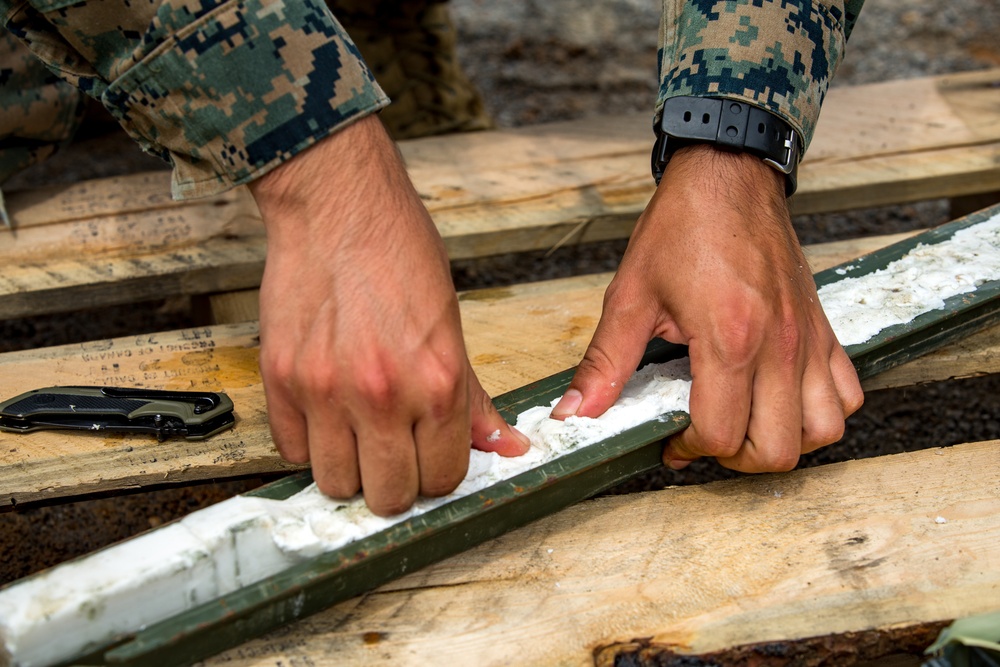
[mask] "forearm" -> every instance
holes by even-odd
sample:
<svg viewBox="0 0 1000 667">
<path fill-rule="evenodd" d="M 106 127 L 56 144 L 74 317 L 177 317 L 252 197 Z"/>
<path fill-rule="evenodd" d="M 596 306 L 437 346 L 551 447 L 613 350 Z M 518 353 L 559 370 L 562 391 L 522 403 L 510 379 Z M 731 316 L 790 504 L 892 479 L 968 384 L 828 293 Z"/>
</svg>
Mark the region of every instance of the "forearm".
<svg viewBox="0 0 1000 667">
<path fill-rule="evenodd" d="M 661 22 L 659 61 L 660 84 L 656 108 L 658 121 L 664 100 L 676 96 L 721 97 L 744 101 L 774 112 L 789 122 L 802 138 L 804 150 L 811 140 L 829 83 L 843 58 L 846 42 L 864 0 L 790 0 L 786 2 L 765 1 L 759 4 L 745 0 L 717 2 L 710 6 L 690 0 L 664 0 Z"/>
</svg>

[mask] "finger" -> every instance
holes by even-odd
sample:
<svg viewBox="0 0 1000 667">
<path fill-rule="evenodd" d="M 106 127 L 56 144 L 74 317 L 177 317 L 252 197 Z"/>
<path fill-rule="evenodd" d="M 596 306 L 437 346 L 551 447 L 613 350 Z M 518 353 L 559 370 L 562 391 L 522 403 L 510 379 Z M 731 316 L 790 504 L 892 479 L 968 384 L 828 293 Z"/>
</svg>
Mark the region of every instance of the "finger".
<svg viewBox="0 0 1000 667">
<path fill-rule="evenodd" d="M 718 462 L 725 467 L 744 472 L 774 472 L 791 470 L 795 467 L 801 454 L 802 440 L 802 379 L 798 364 L 790 363 L 785 358 L 772 358 L 761 364 L 754 376 L 750 410 L 745 439 L 738 451 L 731 457 L 718 457 Z"/>
<path fill-rule="evenodd" d="M 414 428 L 414 434 L 419 480 L 419 491 L 422 496 L 435 497 L 446 495 L 454 490 L 464 478 L 468 469 L 470 446 L 470 412 L 466 371 L 455 378 L 450 377 L 438 387 L 425 392 L 420 401 L 421 411 Z"/>
<path fill-rule="evenodd" d="M 327 404 L 324 410 L 315 405 L 310 406 L 307 417 L 309 446 L 313 477 L 321 491 L 330 497 L 344 499 L 352 497 L 361 489 L 361 480 L 358 462 L 356 438 L 347 420 L 342 415 L 336 414 L 333 404 Z"/>
<path fill-rule="evenodd" d="M 750 417 L 753 376 L 749 363 L 731 364 L 711 345 L 698 340 L 692 340 L 689 347 L 692 373 L 692 382 L 689 406 L 691 425 L 677 436 L 671 439 L 663 454 L 664 462 L 675 469 L 683 468 L 683 462 L 706 456 L 725 458 L 733 457 L 743 445 Z"/>
<path fill-rule="evenodd" d="M 284 392 L 270 387 L 265 379 L 265 394 L 271 435 L 279 454 L 287 461 L 300 464 L 308 462 L 310 458 L 308 443 L 306 419 L 302 413 L 286 396 Z"/>
<path fill-rule="evenodd" d="M 566 392 L 550 414 L 553 419 L 563 419 L 570 416 L 598 417 L 614 404 L 627 381 L 635 371 L 652 336 L 652 321 L 644 322 L 634 303 L 624 308 L 617 307 L 613 299 L 606 299 L 604 310 L 593 337 Z"/>
<path fill-rule="evenodd" d="M 417 497 L 419 488 L 419 476 L 412 417 L 382 411 L 363 416 L 353 425 L 357 440 L 357 448 L 362 490 L 366 503 L 372 512 L 380 516 L 389 516 L 403 512 L 411 506 Z"/>
<path fill-rule="evenodd" d="M 808 365 L 803 381 L 802 395 L 803 399 L 802 453 L 807 453 L 840 440 L 844 432 L 845 409 L 838 392 L 828 360 L 822 360 Z"/>
<path fill-rule="evenodd" d="M 470 397 L 472 446 L 476 449 L 488 452 L 495 452 L 501 456 L 514 457 L 525 454 L 530 448 L 530 439 L 505 421 L 480 383 L 474 371 L 470 368 L 469 375 L 469 389 Z"/>
<path fill-rule="evenodd" d="M 673 470 L 678 471 L 684 469 L 700 457 L 696 456 L 689 458 L 685 458 L 683 453 L 685 445 L 679 441 L 679 436 L 675 436 L 669 440 L 662 453 L 662 461 L 664 465 Z"/>
<path fill-rule="evenodd" d="M 862 407 L 864 400 L 864 394 L 855 368 L 848 355 L 840 345 L 836 345 L 830 359 L 830 368 L 833 380 L 844 411 L 845 418 L 853 414 Z"/>
</svg>

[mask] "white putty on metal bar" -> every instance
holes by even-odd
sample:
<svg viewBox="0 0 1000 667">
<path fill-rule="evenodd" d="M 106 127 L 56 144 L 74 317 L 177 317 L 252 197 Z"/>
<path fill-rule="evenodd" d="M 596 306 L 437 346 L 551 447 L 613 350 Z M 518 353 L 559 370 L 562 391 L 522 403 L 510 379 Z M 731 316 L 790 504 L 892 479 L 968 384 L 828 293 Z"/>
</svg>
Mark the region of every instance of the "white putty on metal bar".
<svg viewBox="0 0 1000 667">
<path fill-rule="evenodd" d="M 973 291 L 984 283 L 1000 280 L 1000 213 L 983 222 L 958 231 L 949 239 L 933 245 L 920 244 L 899 259 L 882 269 L 855 277 L 849 275 L 856 265 L 843 267 L 844 278 L 824 286 L 818 291 L 821 302 L 840 343 L 845 346 L 863 343 L 890 326 L 908 323 L 921 314 L 941 309 L 948 298 Z"/>
<path fill-rule="evenodd" d="M 18 582 L 0 592 L 0 665 L 23 667 L 49 665 L 98 648 L 118 636 L 129 633 L 271 576 L 309 559 L 385 529 L 644 422 L 655 416 L 686 408 L 690 384 L 686 359 L 643 368 L 628 383 L 620 400 L 600 419 L 570 418 L 565 425 L 547 417 L 554 404 L 530 409 L 520 415 L 516 426 L 531 438 L 533 446 L 525 456 L 511 458 L 473 450 L 467 477 L 453 493 L 441 498 L 420 498 L 409 511 L 386 519 L 370 513 L 361 496 L 344 502 L 324 497 L 314 484 L 284 501 L 241 495 L 196 512 L 172 524 Z"/>
<path fill-rule="evenodd" d="M 409 511 L 387 519 L 373 515 L 360 497 L 345 502 L 327 498 L 313 485 L 283 501 L 241 495 L 192 514 L 175 523 L 15 583 L 0 591 L 0 666 L 35 667 L 60 662 L 102 646 L 112 640 L 259 581 L 323 553 L 328 552 L 646 422 L 687 409 L 691 379 L 686 359 L 641 368 L 627 383 L 617 403 L 598 419 L 572 417 L 562 422 L 548 418 L 552 405 L 532 408 L 519 415 L 515 426 L 531 438 L 532 446 L 526 455 L 512 459 L 473 450 L 467 477 L 452 495 L 436 499 L 421 498 Z M 864 342 L 883 329 L 943 306 L 944 300 L 1000 278 L 1000 215 L 955 234 L 950 241 L 919 247 L 885 269 L 861 276 L 844 278 L 819 290 L 823 305 L 842 345 Z"/>
</svg>

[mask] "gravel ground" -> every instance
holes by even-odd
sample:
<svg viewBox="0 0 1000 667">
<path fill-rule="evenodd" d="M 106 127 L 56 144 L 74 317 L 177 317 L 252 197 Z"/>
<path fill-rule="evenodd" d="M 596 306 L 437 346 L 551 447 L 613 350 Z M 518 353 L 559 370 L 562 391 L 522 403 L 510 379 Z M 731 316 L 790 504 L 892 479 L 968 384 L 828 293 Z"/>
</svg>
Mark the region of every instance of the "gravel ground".
<svg viewBox="0 0 1000 667">
<path fill-rule="evenodd" d="M 483 0 L 452 0 L 453 13 L 462 35 L 460 57 L 487 97 L 488 106 L 501 126 L 512 126 L 616 112 L 652 110 L 658 4 L 644 0 L 615 0 L 588 4 L 567 0 L 509 0 L 500 4 Z M 1000 66 L 1000 3 L 959 0 L 947 3 L 912 0 L 868 0 L 835 86 Z M 0 514 L 0 584 L 135 533 L 258 484 L 253 480 L 166 490 Z M 806 465 L 1000 437 L 1000 376 L 871 393 L 864 408 L 850 419 L 843 441 L 804 458 Z M 126 307 L 0 322 L 0 352 L 192 325 L 193 317 L 188 302 L 174 300 Z M 455 263 L 454 276 L 459 289 L 614 270 L 624 248 L 623 242 L 565 248 L 549 256 L 538 253 Z M 83 139 L 55 159 L 18 177 L 9 187 L 15 189 L 164 167 L 159 161 L 142 154 L 121 134 Z M 948 220 L 948 203 L 937 201 L 847 213 L 798 217 L 794 222 L 804 244 L 863 235 L 890 233 L 938 224 Z M 665 471 L 629 482 L 617 492 L 707 481 L 731 475 L 711 462 L 697 462 L 681 473 Z"/>
</svg>

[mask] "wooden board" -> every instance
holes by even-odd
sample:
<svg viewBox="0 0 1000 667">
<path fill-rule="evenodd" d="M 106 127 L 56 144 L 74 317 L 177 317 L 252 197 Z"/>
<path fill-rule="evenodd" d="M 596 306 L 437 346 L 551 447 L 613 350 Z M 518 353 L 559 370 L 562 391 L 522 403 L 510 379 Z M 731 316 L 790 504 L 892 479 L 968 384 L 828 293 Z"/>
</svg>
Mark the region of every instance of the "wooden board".
<svg viewBox="0 0 1000 667">
<path fill-rule="evenodd" d="M 234 429 L 203 442 L 171 441 L 159 443 L 152 438 L 44 432 L 26 435 L 0 433 L 0 509 L 15 505 L 153 485 L 254 474 L 293 468 L 276 456 L 268 433 L 264 398 L 257 366 L 257 323 L 246 323 L 147 335 L 0 355 L 0 396 L 9 397 L 42 385 L 109 384 L 174 389 L 225 390 L 234 399 L 238 421 Z M 463 294 L 460 302 L 469 355 L 484 386 L 491 395 L 501 394 L 577 364 L 599 320 L 602 298 L 610 273 Z M 975 355 L 943 351 L 925 360 L 914 360 L 899 381 L 911 383 L 1000 370 L 1000 331 L 994 330 L 962 344 L 981 344 Z M 815 270 L 884 246 L 886 237 L 810 248 Z M 517 321 L 518 327 L 497 325 Z"/>
<path fill-rule="evenodd" d="M 800 169 L 800 180 L 810 185 L 791 201 L 795 213 L 810 213 L 884 205 L 941 197 L 951 197 L 996 191 L 1000 178 L 1000 118 L 1000 69 L 956 75 L 899 81 L 853 87 L 834 87 L 829 92 L 813 143 Z M 843 145 L 856 143 L 858 147 L 847 149 Z"/>
<path fill-rule="evenodd" d="M 262 272 L 265 244 L 258 213 L 245 188 L 197 202 L 172 202 L 168 197 L 169 173 L 155 172 L 8 195 L 7 201 L 18 228 L 13 232 L 0 229 L 0 317 L 9 318 L 175 295 L 202 294 L 257 287 Z M 651 139 L 649 115 L 641 114 L 416 140 L 401 145 L 411 175 L 440 229 L 453 259 L 551 247 L 555 245 L 626 237 L 653 190 L 647 166 Z M 981 72 L 830 90 L 814 143 L 800 171 L 800 189 L 792 203 L 796 213 L 811 213 L 997 190 L 1000 168 L 1000 68 Z"/>
<path fill-rule="evenodd" d="M 207 665 L 479 665 L 591 665 L 595 648 L 642 638 L 687 652 L 702 652 L 742 644 L 949 619 L 996 609 L 1000 591 L 1000 490 L 996 474 L 1000 440 L 849 462 L 779 474 L 587 501 L 273 633 L 206 661 Z"/>
</svg>

